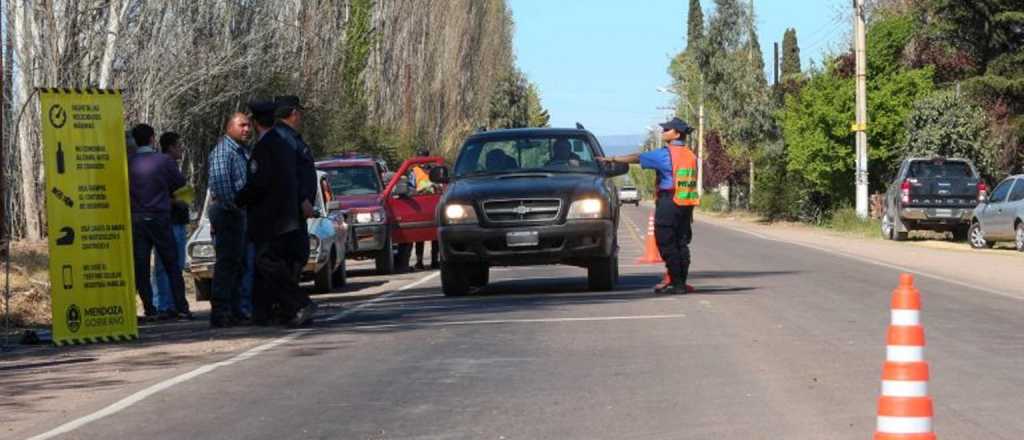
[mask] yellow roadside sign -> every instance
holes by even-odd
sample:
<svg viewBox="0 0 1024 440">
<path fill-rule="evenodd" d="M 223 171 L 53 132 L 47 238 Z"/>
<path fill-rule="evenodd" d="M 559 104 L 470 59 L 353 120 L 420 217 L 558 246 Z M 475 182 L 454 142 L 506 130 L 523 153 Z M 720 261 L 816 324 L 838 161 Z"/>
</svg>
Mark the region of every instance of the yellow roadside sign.
<svg viewBox="0 0 1024 440">
<path fill-rule="evenodd" d="M 122 98 L 120 91 L 92 89 L 67 89 L 39 88 L 45 171 L 53 333 L 54 344 L 61 345 L 132 340 L 138 337 L 136 314 L 130 206 Z"/>
</svg>

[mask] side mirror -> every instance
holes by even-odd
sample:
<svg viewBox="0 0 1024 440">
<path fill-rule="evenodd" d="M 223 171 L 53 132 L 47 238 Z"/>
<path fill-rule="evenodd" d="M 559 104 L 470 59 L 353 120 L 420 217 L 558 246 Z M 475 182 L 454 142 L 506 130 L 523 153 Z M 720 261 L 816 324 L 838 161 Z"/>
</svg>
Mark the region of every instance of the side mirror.
<svg viewBox="0 0 1024 440">
<path fill-rule="evenodd" d="M 429 177 L 431 182 L 439 184 L 448 184 L 450 181 L 450 170 L 445 166 L 441 165 L 432 168 L 429 172 Z"/>
<path fill-rule="evenodd" d="M 616 162 L 617 163 L 604 163 L 603 167 L 606 176 L 613 177 L 624 175 L 629 173 L 629 166 L 628 164 Z"/>
<path fill-rule="evenodd" d="M 333 200 L 329 202 L 328 202 L 326 206 L 329 213 L 330 212 L 341 210 L 342 206 L 341 202 L 337 200 Z"/>
</svg>

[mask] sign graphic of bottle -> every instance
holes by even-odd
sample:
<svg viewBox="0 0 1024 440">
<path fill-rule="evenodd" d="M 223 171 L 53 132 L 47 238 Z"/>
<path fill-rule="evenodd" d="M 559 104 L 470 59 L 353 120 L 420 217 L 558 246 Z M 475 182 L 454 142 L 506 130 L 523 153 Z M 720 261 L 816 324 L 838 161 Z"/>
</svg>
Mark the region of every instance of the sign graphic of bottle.
<svg viewBox="0 0 1024 440">
<path fill-rule="evenodd" d="M 72 290 L 74 286 L 73 285 L 73 273 L 71 265 L 63 265 L 62 270 L 62 280 L 63 286 L 65 290 Z"/>
<path fill-rule="evenodd" d="M 58 148 L 56 154 L 56 162 L 57 170 L 58 174 L 65 174 L 65 167 L 64 154 L 62 150 L 62 146 L 60 142 L 58 142 Z"/>
</svg>

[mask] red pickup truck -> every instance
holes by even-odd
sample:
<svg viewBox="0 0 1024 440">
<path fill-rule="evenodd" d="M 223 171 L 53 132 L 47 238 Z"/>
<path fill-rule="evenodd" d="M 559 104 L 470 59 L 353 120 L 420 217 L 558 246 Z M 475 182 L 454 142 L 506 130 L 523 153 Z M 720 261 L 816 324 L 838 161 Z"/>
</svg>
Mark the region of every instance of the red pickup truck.
<svg viewBox="0 0 1024 440">
<path fill-rule="evenodd" d="M 444 186 L 432 185 L 418 189 L 407 180 L 415 167 L 427 168 L 445 164 L 442 157 L 423 157 L 406 160 L 395 173 L 389 173 L 380 161 L 367 157 L 344 157 L 316 162 L 317 169 L 326 173 L 330 188 L 332 201 L 328 205 L 328 211 L 341 210 L 349 227 L 347 257 L 359 260 L 374 259 L 377 271 L 382 274 L 389 274 L 408 267 L 412 246 L 416 242 L 437 240 L 436 208 L 444 190 Z"/>
</svg>

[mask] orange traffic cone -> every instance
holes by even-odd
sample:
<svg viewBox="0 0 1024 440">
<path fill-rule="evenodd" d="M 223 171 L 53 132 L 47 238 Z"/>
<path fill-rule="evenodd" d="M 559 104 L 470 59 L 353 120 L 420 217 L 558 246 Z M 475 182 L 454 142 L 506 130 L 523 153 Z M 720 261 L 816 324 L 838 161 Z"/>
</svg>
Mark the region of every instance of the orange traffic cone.
<svg viewBox="0 0 1024 440">
<path fill-rule="evenodd" d="M 644 254 L 637 261 L 637 263 L 644 264 L 652 264 L 663 263 L 660 253 L 657 247 L 654 229 L 654 216 L 652 213 L 649 218 L 648 230 L 645 242 L 645 247 Z"/>
<path fill-rule="evenodd" d="M 886 357 L 882 375 L 881 396 L 878 401 L 877 424 L 874 440 L 936 440 L 932 427 L 933 405 L 928 393 L 929 368 L 923 354 L 925 342 L 924 333 L 920 318 L 921 299 L 919 291 L 914 286 L 913 275 L 901 274 L 899 287 L 894 290 L 891 303 L 891 324 L 888 329 Z"/>
</svg>

